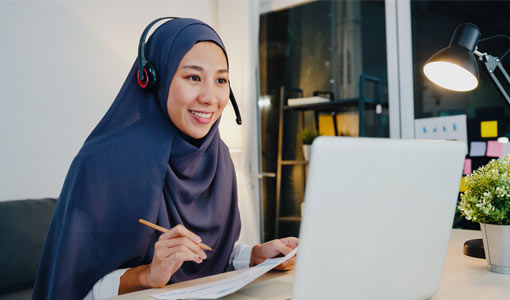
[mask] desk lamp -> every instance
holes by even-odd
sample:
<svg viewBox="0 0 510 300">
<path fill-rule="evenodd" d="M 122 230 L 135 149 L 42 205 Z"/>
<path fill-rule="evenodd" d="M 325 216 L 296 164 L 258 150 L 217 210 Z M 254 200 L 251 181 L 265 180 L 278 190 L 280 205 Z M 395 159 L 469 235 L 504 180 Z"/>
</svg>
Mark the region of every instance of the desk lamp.
<svg viewBox="0 0 510 300">
<path fill-rule="evenodd" d="M 494 74 L 497 69 L 502 73 L 508 83 L 510 84 L 510 77 L 501 64 L 501 60 L 509 53 L 510 48 L 502 55 L 501 59 L 495 56 L 485 53 L 480 52 L 477 47 L 478 43 L 491 39 L 499 37 L 507 37 L 510 41 L 510 37 L 503 35 L 497 35 L 479 40 L 480 35 L 480 31 L 476 25 L 469 23 L 465 23 L 457 26 L 448 47 L 441 50 L 436 53 L 428 60 L 423 69 L 427 78 L 436 84 L 444 88 L 455 91 L 468 91 L 472 90 L 478 86 L 479 71 L 475 56 L 476 55 L 478 59 L 485 67 L 496 86 L 507 102 L 510 106 L 510 97 Z"/>
<path fill-rule="evenodd" d="M 499 70 L 510 85 L 510 78 L 508 74 L 501 64 L 501 60 L 509 53 L 509 49 L 499 58 L 486 53 L 480 52 L 477 47 L 479 43 L 493 38 L 504 37 L 510 40 L 510 37 L 503 35 L 497 35 L 482 39 L 479 39 L 480 35 L 480 30 L 476 25 L 469 23 L 465 23 L 457 26 L 448 47 L 441 50 L 436 53 L 428 60 L 423 69 L 427 78 L 436 84 L 447 89 L 460 92 L 472 90 L 478 86 L 479 70 L 475 55 L 485 67 L 496 86 L 509 105 L 510 105 L 510 97 L 501 84 L 495 75 L 495 70 Z M 464 245 L 464 254 L 473 257 L 485 258 L 482 239 L 467 240 Z"/>
</svg>

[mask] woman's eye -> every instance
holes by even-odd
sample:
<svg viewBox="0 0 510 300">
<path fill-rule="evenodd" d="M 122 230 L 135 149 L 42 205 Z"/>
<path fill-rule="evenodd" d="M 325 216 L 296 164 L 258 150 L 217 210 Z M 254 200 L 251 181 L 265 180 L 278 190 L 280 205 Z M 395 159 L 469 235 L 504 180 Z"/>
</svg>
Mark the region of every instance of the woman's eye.
<svg viewBox="0 0 510 300">
<path fill-rule="evenodd" d="M 227 83 L 227 80 L 223 78 L 219 78 L 221 79 L 217 79 L 217 82 L 221 84 L 223 84 Z"/>
<path fill-rule="evenodd" d="M 188 76 L 189 79 L 193 81 L 200 81 L 200 77 L 195 75 L 190 75 L 192 76 Z"/>
</svg>

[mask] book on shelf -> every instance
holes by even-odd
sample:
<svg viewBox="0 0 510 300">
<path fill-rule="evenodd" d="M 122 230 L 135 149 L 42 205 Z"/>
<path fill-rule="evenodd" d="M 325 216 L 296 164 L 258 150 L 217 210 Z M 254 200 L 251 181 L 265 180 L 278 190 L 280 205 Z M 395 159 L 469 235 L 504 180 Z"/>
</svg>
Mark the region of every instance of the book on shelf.
<svg viewBox="0 0 510 300">
<path fill-rule="evenodd" d="M 328 102 L 331 100 L 328 98 L 314 96 L 314 97 L 294 98 L 289 98 L 287 101 L 287 105 L 289 106 L 293 106 L 310 104 L 314 104 L 319 103 Z"/>
</svg>

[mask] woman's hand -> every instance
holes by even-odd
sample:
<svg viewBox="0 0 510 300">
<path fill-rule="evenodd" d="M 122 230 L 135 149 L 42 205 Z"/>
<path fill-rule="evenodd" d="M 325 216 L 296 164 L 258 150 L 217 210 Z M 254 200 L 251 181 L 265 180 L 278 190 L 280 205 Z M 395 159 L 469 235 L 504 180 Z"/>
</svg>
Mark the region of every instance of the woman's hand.
<svg viewBox="0 0 510 300">
<path fill-rule="evenodd" d="M 167 232 L 161 235 L 159 239 L 155 244 L 152 263 L 148 265 L 146 277 L 148 287 L 161 287 L 167 284 L 171 277 L 182 265 L 186 261 L 193 261 L 200 264 L 207 257 L 204 251 L 196 244 L 202 241 L 199 237 L 181 225 L 176 225 Z"/>
<path fill-rule="evenodd" d="M 267 242 L 263 244 L 259 244 L 254 246 L 251 253 L 250 263 L 250 267 L 257 265 L 261 263 L 267 259 L 286 255 L 299 245 L 299 239 L 292 237 L 289 237 L 281 239 L 277 239 Z M 280 270 L 292 270 L 295 264 L 296 256 L 295 256 L 276 267 L 275 269 Z"/>
<path fill-rule="evenodd" d="M 120 280 L 119 289 L 119 294 L 122 294 L 149 288 L 163 287 L 167 284 L 171 277 L 182 265 L 186 261 L 193 261 L 200 264 L 207 257 L 204 251 L 196 244 L 202 241 L 199 237 L 181 225 L 176 225 L 167 232 L 161 235 L 155 244 L 152 262 L 148 265 L 144 265 L 129 269 L 124 273 Z"/>
</svg>

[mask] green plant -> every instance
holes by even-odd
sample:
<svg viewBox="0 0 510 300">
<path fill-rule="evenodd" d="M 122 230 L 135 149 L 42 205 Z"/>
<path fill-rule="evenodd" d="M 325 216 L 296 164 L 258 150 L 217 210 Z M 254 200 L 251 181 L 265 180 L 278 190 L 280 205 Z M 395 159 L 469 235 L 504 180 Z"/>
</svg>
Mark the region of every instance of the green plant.
<svg viewBox="0 0 510 300">
<path fill-rule="evenodd" d="M 470 175 L 466 176 L 465 181 L 467 190 L 461 195 L 461 200 L 459 204 L 459 209 L 466 219 L 475 222 L 479 222 L 487 224 L 510 225 L 510 154 L 503 159 L 493 159 L 486 165 L 481 167 Z"/>
<path fill-rule="evenodd" d="M 302 144 L 305 145 L 310 145 L 312 144 L 314 139 L 319 136 L 318 133 L 307 128 L 304 128 L 302 132 Z"/>
</svg>

